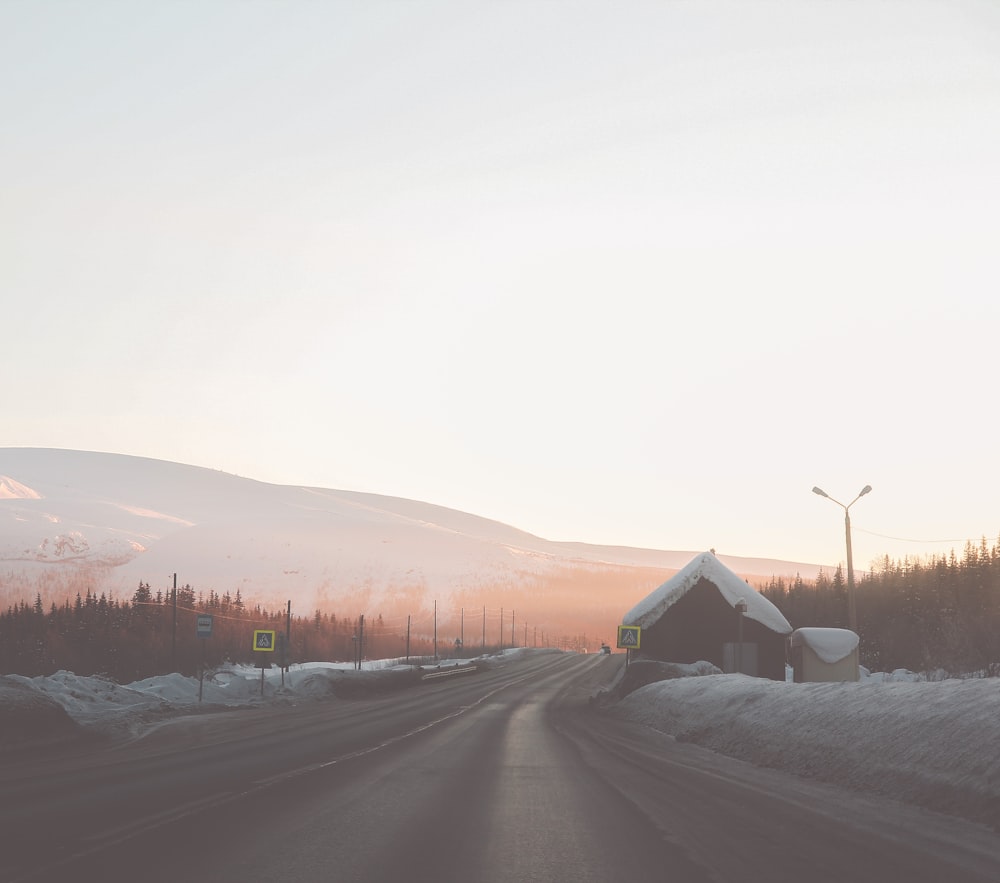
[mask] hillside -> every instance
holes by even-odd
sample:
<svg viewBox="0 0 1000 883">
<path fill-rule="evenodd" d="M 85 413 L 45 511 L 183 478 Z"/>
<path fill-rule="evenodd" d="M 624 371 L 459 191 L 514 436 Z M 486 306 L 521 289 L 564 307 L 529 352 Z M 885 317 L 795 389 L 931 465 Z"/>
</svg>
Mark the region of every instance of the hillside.
<svg viewBox="0 0 1000 883">
<path fill-rule="evenodd" d="M 46 605 L 87 589 L 128 598 L 142 580 L 157 590 L 171 587 L 173 575 L 199 592 L 239 592 L 247 603 L 282 608 L 288 599 L 300 614 L 319 609 L 352 615 L 425 616 L 436 600 L 445 618 L 464 609 L 519 610 L 518 622 L 571 634 L 608 634 L 623 612 L 695 556 L 695 551 L 667 551 L 549 541 L 496 521 L 423 502 L 349 491 L 274 485 L 199 467 L 124 455 L 51 449 L 0 448 L 0 604 L 30 601 L 40 592 Z M 779 574 L 812 578 L 819 568 L 812 565 L 718 555 L 729 568 L 753 580 Z"/>
</svg>

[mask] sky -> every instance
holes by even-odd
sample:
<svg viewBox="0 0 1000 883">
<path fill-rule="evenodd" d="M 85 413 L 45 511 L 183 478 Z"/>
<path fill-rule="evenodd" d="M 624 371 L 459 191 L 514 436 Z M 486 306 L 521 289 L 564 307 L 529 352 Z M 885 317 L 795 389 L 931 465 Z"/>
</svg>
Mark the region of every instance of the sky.
<svg viewBox="0 0 1000 883">
<path fill-rule="evenodd" d="M 1000 703 L 994 678 L 935 680 L 914 672 L 870 673 L 863 669 L 859 683 L 783 683 L 739 675 L 724 675 L 706 662 L 672 666 L 675 678 L 644 685 L 607 708 L 609 713 L 652 727 L 715 752 L 856 791 L 874 791 L 915 808 L 934 809 L 965 818 L 954 823 L 971 838 L 977 829 L 983 860 L 1000 860 L 997 833 L 985 826 L 995 822 L 995 804 L 1000 795 L 1000 758 L 984 749 L 984 734 L 993 731 Z M 91 730 L 138 734 L 144 727 L 162 725 L 165 710 L 184 715 L 198 705 L 199 679 L 174 673 L 120 686 L 102 678 L 84 677 L 63 671 L 47 677 L 0 676 L 0 701 L 9 717 L 43 702 L 58 702 L 73 721 Z M 276 667 L 267 670 L 261 698 L 261 669 L 246 666 L 208 673 L 202 687 L 203 703 L 236 707 L 263 703 L 331 699 L 331 680 L 354 675 L 350 664 L 309 663 L 293 665 L 285 675 Z M 882 821 L 894 819 L 905 829 L 921 819 L 907 819 L 900 803 Z M 392 661 L 367 661 L 365 674 L 392 666 Z M 857 813 L 856 801 L 845 804 L 844 813 Z M 507 650 L 509 660 L 529 651 Z M 595 665 L 608 658 L 596 655 Z M 831 791 L 829 800 L 842 800 Z"/>
<path fill-rule="evenodd" d="M 1000 476 L 995 467 L 996 244 L 1000 235 L 1000 8 L 988 2 L 492 2 L 4 2 L 0 7 L 0 182 L 0 240 L 2 445 L 108 451 L 199 465 L 269 482 L 365 491 L 423 500 L 482 515 L 548 538 L 834 564 L 845 560 L 843 509 L 809 492 L 815 484 L 845 505 L 868 483 L 874 489 L 852 508 L 854 564 L 935 554 L 1000 535 Z"/>
</svg>

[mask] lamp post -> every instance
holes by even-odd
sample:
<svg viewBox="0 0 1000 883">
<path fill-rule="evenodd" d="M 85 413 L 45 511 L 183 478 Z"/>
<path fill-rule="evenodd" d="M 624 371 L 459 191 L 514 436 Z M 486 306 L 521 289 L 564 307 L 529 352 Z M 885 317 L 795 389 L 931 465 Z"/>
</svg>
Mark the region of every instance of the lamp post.
<svg viewBox="0 0 1000 883">
<path fill-rule="evenodd" d="M 812 492 L 830 500 L 843 508 L 845 513 L 845 522 L 847 565 L 848 609 L 849 629 L 857 634 L 857 620 L 855 598 L 852 552 L 851 527 L 849 512 L 850 507 L 862 497 L 869 493 L 873 488 L 869 485 L 865 485 L 852 502 L 846 505 L 831 497 L 819 487 L 813 487 Z"/>
</svg>

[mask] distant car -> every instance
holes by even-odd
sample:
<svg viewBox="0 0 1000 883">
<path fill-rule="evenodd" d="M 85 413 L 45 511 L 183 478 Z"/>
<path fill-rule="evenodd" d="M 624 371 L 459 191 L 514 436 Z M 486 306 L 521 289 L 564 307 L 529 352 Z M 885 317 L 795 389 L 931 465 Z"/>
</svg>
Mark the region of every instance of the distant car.
<svg viewBox="0 0 1000 883">
<path fill-rule="evenodd" d="M 600 652 L 605 655 L 611 655 L 611 650 L 610 646 L 606 644 L 602 644 Z"/>
</svg>

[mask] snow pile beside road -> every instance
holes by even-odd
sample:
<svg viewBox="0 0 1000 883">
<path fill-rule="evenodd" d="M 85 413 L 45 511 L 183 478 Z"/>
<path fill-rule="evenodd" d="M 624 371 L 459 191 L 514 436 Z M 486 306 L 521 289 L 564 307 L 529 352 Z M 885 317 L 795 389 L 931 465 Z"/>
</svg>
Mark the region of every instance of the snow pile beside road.
<svg viewBox="0 0 1000 883">
<path fill-rule="evenodd" d="M 83 731 L 59 702 L 28 685 L 7 677 L 0 679 L 0 714 L 2 718 L 0 729 L 0 750 L 26 744 L 38 746 L 50 741 L 63 739 L 69 736 L 78 737 Z"/>
<path fill-rule="evenodd" d="M 784 683 L 736 675 L 712 675 L 666 680 L 641 687 L 608 710 L 615 715 L 653 727 L 678 739 L 765 767 L 776 768 L 861 791 L 874 792 L 996 826 L 1000 817 L 1000 753 L 996 749 L 996 729 L 1000 714 L 1000 679 L 912 681 L 873 677 L 857 683 Z"/>
<path fill-rule="evenodd" d="M 272 702 L 372 696 L 387 693 L 419 682 L 423 669 L 417 664 L 400 664 L 395 660 L 364 661 L 363 669 L 355 671 L 353 663 L 309 663 L 292 665 L 284 674 L 277 666 L 263 670 L 245 665 L 234 665 L 206 672 L 203 679 L 172 673 L 122 685 L 98 676 L 79 676 L 66 670 L 38 678 L 11 674 L 0 677 L 0 747 L 43 747 L 91 736 L 137 735 L 150 725 L 169 717 L 227 707 L 243 707 Z M 512 649 L 477 663 L 493 665 L 525 653 L 523 649 Z M 454 659 L 435 663 L 435 670 L 467 664 L 471 661 Z"/>
<path fill-rule="evenodd" d="M 603 712 L 652 727 L 677 739 L 756 764 L 854 789 L 876 793 L 995 826 L 1000 825 L 1000 761 L 996 732 L 1000 711 L 1000 678 L 928 680 L 909 671 L 866 675 L 861 682 L 795 684 L 720 673 L 710 664 L 680 665 L 634 662 L 614 686 L 593 698 Z M 417 683 L 425 669 L 389 660 L 365 663 L 365 671 L 354 671 L 352 665 L 317 663 L 265 670 L 262 697 L 260 669 L 234 666 L 206 674 L 199 703 L 199 679 L 172 674 L 120 686 L 105 679 L 60 672 L 49 677 L 27 678 L 14 675 L 0 676 L 0 747 L 27 750 L 98 735 L 135 735 L 166 717 L 264 703 L 321 700 L 327 697 L 368 696 Z M 476 663 L 494 665 L 529 651 L 514 650 Z M 466 664 L 472 660 L 451 660 L 441 666 Z"/>
</svg>

